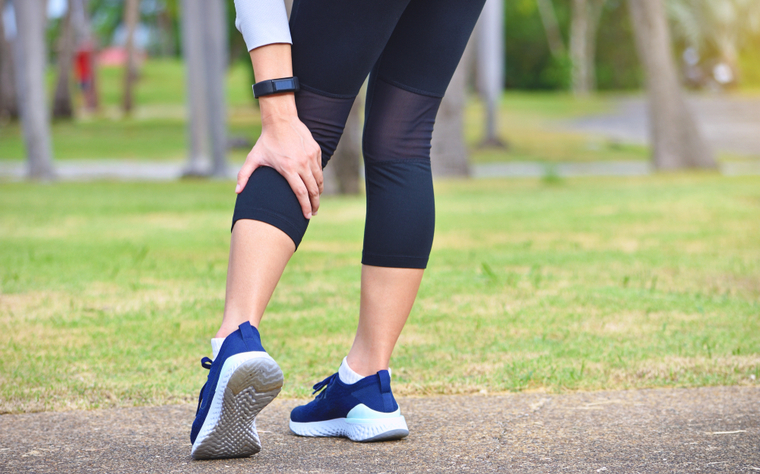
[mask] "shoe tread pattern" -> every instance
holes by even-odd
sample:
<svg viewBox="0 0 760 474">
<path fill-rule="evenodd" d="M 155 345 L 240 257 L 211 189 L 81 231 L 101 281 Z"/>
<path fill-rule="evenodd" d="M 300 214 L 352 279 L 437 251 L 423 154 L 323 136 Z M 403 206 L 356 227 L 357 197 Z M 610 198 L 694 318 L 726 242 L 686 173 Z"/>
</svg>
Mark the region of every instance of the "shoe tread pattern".
<svg viewBox="0 0 760 474">
<path fill-rule="evenodd" d="M 210 459 L 244 457 L 258 453 L 261 449 L 261 444 L 255 425 L 255 416 L 279 394 L 284 381 L 282 371 L 273 359 L 266 357 L 246 361 L 236 368 L 230 378 L 225 390 L 218 422 L 193 450 L 192 456 L 196 459 Z"/>
</svg>

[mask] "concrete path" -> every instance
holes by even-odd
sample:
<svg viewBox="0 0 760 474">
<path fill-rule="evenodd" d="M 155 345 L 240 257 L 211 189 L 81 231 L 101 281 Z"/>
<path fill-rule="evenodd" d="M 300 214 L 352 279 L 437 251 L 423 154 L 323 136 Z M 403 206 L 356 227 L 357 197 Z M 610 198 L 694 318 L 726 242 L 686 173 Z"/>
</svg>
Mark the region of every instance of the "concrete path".
<svg viewBox="0 0 760 474">
<path fill-rule="evenodd" d="M 557 396 L 537 393 L 490 396 L 459 396 L 399 399 L 412 434 L 402 441 L 368 444 L 353 443 L 344 439 L 298 438 L 289 432 L 286 421 L 290 409 L 300 402 L 292 400 L 277 400 L 259 416 L 258 426 L 264 447 L 261 453 L 246 459 L 194 461 L 190 458 L 189 431 L 196 407 L 187 405 L 0 416 L 0 473 L 38 472 L 181 473 L 223 472 L 227 473 L 460 472 L 582 472 L 586 473 L 677 472 L 691 473 L 716 472 L 760 472 L 760 387 L 720 387 L 714 388 L 578 393 Z"/>
<path fill-rule="evenodd" d="M 725 95 L 689 95 L 688 104 L 697 120 L 699 126 L 708 141 L 715 150 L 750 156 L 760 157 L 760 98 L 750 98 Z M 620 99 L 616 111 L 609 114 L 591 116 L 570 121 L 566 124 L 571 130 L 599 134 L 617 141 L 641 144 L 647 144 L 649 140 L 649 125 L 646 102 L 644 97 Z"/>
</svg>

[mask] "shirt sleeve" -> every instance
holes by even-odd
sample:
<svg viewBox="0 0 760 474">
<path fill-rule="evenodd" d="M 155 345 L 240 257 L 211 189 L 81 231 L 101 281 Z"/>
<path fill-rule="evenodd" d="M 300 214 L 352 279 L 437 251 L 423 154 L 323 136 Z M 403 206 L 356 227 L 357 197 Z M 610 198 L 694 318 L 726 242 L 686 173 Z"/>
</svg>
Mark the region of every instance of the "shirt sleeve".
<svg viewBox="0 0 760 474">
<path fill-rule="evenodd" d="M 292 43 L 289 27 L 286 8 L 283 0 L 234 0 L 236 15 L 235 26 L 242 34 L 249 51 L 258 47 L 275 43 Z"/>
</svg>

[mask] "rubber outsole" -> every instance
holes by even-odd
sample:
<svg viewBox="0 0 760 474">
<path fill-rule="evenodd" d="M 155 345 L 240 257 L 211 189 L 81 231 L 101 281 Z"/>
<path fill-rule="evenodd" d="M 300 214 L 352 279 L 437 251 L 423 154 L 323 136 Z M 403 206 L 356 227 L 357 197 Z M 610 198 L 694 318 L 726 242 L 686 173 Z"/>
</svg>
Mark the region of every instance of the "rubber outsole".
<svg viewBox="0 0 760 474">
<path fill-rule="evenodd" d="M 241 361 L 234 358 L 246 354 L 240 354 L 232 357 L 226 361 L 208 414 L 192 448 L 191 455 L 194 459 L 211 459 L 245 457 L 258 453 L 262 448 L 255 424 L 255 418 L 263 408 L 267 405 L 279 394 L 284 381 L 283 374 L 276 362 L 267 353 L 263 353 Z"/>
<path fill-rule="evenodd" d="M 409 432 L 404 416 L 359 422 L 344 418 L 315 422 L 302 423 L 290 421 L 290 428 L 293 433 L 300 436 L 315 437 L 345 437 L 357 442 L 370 442 L 396 440 L 408 436 Z"/>
</svg>

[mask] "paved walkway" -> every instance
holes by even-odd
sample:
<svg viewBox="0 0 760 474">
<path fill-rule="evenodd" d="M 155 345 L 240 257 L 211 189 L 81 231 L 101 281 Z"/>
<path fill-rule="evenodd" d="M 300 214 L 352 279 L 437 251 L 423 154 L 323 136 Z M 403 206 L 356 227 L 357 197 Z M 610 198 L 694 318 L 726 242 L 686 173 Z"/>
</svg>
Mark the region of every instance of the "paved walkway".
<svg viewBox="0 0 760 474">
<path fill-rule="evenodd" d="M 750 98 L 725 95 L 689 95 L 688 104 L 706 138 L 715 150 L 750 156 L 760 157 L 760 98 Z M 648 143 L 649 125 L 645 97 L 619 99 L 617 110 L 609 114 L 599 115 L 573 120 L 565 124 L 572 130 L 595 133 L 618 141 L 642 144 Z"/>
<path fill-rule="evenodd" d="M 577 393 L 556 396 L 536 393 L 489 396 L 459 396 L 400 399 L 412 435 L 400 441 L 359 445 L 343 439 L 312 439 L 293 436 L 287 428 L 287 413 L 298 401 L 278 399 L 259 416 L 258 426 L 264 447 L 262 452 L 248 459 L 193 461 L 189 456 L 189 431 L 195 407 L 187 405 L 0 416 L 0 473 L 34 472 L 183 473 L 223 472 L 227 473 L 420 472 L 582 472 L 586 473 L 641 472 L 760 472 L 760 386 Z"/>
</svg>

